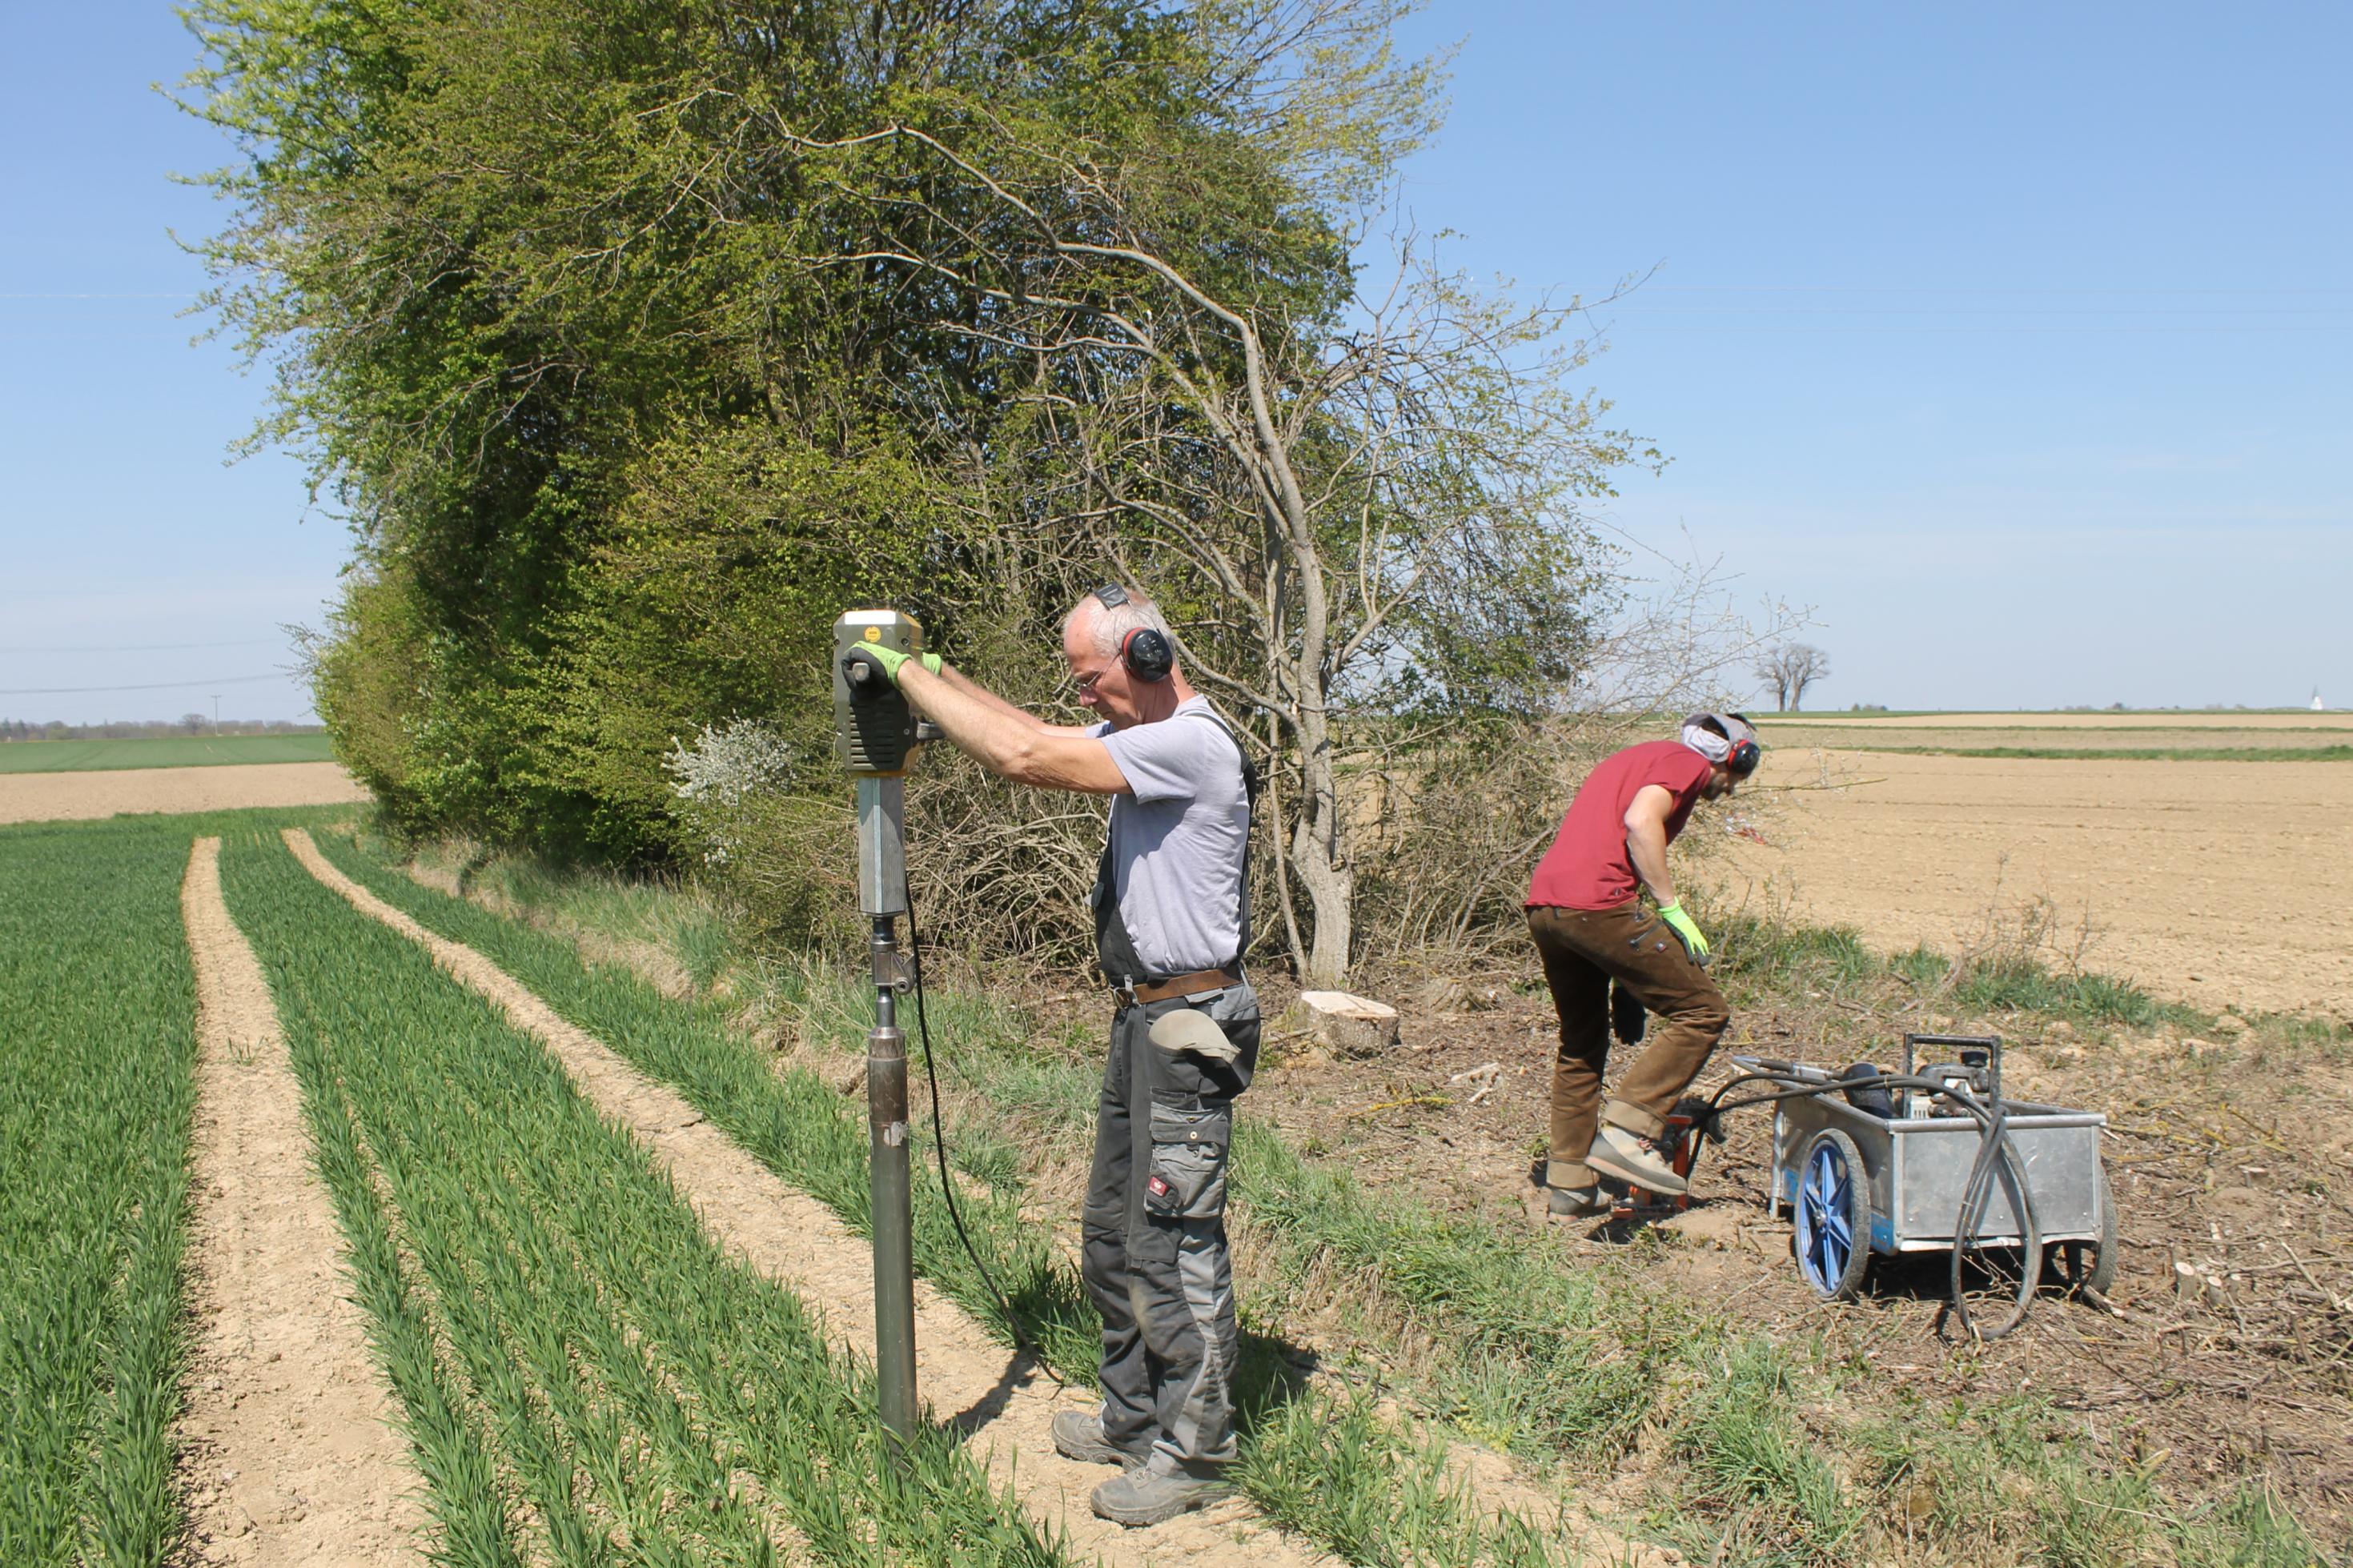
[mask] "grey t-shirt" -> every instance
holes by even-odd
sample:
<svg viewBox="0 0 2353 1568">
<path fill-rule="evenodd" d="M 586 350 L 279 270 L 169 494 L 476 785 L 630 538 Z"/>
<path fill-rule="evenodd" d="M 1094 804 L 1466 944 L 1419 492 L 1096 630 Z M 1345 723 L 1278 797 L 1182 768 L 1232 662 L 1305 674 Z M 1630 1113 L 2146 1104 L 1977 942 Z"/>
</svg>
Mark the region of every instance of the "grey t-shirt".
<svg viewBox="0 0 2353 1568">
<path fill-rule="evenodd" d="M 1113 797 L 1110 817 L 1112 864 L 1117 904 L 1139 960 L 1152 974 L 1172 975 L 1215 968 L 1235 959 L 1241 942 L 1241 894 L 1249 831 L 1249 809 L 1239 747 L 1212 711 L 1208 698 L 1197 696 L 1182 702 L 1167 719 L 1115 731 L 1107 724 L 1093 726 L 1130 785 L 1132 794 Z"/>
</svg>

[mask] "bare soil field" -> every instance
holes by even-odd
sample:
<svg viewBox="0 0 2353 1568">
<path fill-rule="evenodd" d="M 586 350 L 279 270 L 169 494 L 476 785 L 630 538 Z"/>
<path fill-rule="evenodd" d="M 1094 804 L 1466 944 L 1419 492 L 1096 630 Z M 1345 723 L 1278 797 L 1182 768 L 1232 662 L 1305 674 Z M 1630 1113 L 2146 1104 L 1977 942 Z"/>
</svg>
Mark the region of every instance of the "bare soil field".
<svg viewBox="0 0 2353 1568">
<path fill-rule="evenodd" d="M 1800 749 L 1821 747 L 1873 751 L 1932 751 L 1967 754 L 1992 751 L 2201 753 L 2219 752 L 2254 753 L 2244 760 L 2318 760 L 2309 754 L 2335 748 L 2353 749 L 2353 727 L 2318 725 L 2294 726 L 2126 724 L 2060 726 L 2003 723 L 1990 717 L 1981 725 L 1924 721 L 1771 723 L 1762 731 L 1768 748 Z"/>
<path fill-rule="evenodd" d="M 1738 839 L 1710 870 L 1725 899 L 1782 908 L 1808 922 L 1855 926 L 1873 948 L 1895 952 L 1922 942 L 1952 952 L 2017 930 L 2022 910 L 2043 900 L 2054 962 L 2132 980 L 2154 994 L 2216 1010 L 2311 1012 L 2353 1019 L 2353 766 L 2339 763 L 1933 757 L 1770 748 L 1754 789 L 1764 842 Z"/>
<path fill-rule="evenodd" d="M 329 761 L 74 772 L 0 773 L 0 823 L 100 818 L 122 814 L 180 814 L 256 807 L 269 808 L 364 802 L 370 796 L 340 765 Z"/>
<path fill-rule="evenodd" d="M 2168 711 L 1959 711 L 1885 716 L 1832 712 L 1761 716 L 1757 721 L 1769 746 L 1777 731 L 1787 726 L 1812 727 L 1832 725 L 1853 731 L 1882 729 L 1967 729 L 1991 728 L 2050 730 L 2158 728 L 2172 729 L 2334 730 L 2343 738 L 2353 739 L 2353 711 L 2316 711 L 2298 710 L 2255 711 L 2219 710 Z"/>
</svg>

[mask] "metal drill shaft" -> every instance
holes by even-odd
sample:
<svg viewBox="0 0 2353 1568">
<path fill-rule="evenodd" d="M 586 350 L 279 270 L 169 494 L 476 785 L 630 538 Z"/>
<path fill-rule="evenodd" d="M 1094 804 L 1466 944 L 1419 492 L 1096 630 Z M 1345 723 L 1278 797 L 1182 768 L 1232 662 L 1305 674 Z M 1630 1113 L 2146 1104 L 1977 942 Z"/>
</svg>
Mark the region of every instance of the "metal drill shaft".
<svg viewBox="0 0 2353 1568">
<path fill-rule="evenodd" d="M 895 1022 L 895 1001 L 900 963 L 893 916 L 875 916 L 871 943 L 876 988 L 876 1025 L 868 1037 L 868 1093 L 877 1362 L 881 1422 L 902 1438 L 913 1435 L 916 1419 L 907 1068 L 904 1037 Z"/>
<path fill-rule="evenodd" d="M 896 917 L 904 910 L 903 779 L 868 775 L 857 779 L 860 908 L 871 919 L 871 956 L 875 993 L 875 1025 L 868 1036 L 868 1094 L 877 1364 L 881 1420 L 887 1428 L 903 1437 L 913 1433 L 916 1419 L 907 1066 L 904 1037 L 896 1021 L 896 1003 L 905 967 L 896 936 Z"/>
</svg>

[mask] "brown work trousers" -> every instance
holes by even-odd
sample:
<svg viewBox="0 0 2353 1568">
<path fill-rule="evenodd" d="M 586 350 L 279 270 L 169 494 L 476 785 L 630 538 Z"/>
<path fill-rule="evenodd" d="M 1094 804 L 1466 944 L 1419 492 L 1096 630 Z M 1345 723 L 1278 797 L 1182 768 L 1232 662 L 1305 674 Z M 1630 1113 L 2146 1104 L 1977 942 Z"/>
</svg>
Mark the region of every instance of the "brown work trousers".
<svg viewBox="0 0 2353 1568">
<path fill-rule="evenodd" d="M 1551 1086 L 1548 1182 L 1561 1187 L 1589 1186 L 1595 1178 L 1584 1161 L 1601 1121 L 1653 1139 L 1664 1131 L 1663 1117 L 1703 1068 L 1729 1022 L 1723 995 L 1668 925 L 1638 900 L 1610 909 L 1591 910 L 1537 906 L 1526 913 L 1559 1019 L 1559 1041 Z M 1602 1072 L 1610 1042 L 1609 985 L 1614 979 L 1664 1023 L 1620 1080 L 1616 1095 L 1601 1104 Z"/>
</svg>

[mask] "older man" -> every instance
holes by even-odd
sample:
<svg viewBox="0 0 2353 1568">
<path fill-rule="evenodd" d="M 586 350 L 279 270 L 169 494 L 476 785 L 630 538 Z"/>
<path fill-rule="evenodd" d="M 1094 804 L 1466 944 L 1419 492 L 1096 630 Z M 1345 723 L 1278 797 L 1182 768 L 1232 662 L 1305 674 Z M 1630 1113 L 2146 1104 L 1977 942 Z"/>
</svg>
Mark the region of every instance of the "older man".
<svg viewBox="0 0 2353 1568">
<path fill-rule="evenodd" d="M 1153 604 L 1108 585 L 1082 598 L 1063 623 L 1062 651 L 1082 704 L 1103 717 L 1086 727 L 1049 724 L 934 659 L 884 658 L 910 703 L 991 772 L 1022 784 L 1111 796 L 1108 831 L 1092 898 L 1101 966 L 1113 991 L 1114 1012 L 1082 1226 L 1082 1275 L 1104 1324 L 1101 1408 L 1057 1415 L 1053 1441 L 1065 1457 L 1124 1467 L 1092 1495 L 1096 1513 L 1127 1526 L 1154 1524 L 1219 1499 L 1236 1455 L 1231 1392 L 1238 1333 L 1223 1213 L 1234 1100 L 1251 1080 L 1260 1038 L 1259 1003 L 1240 967 L 1247 939 L 1246 868 L 1253 782 L 1239 736 L 1184 677 L 1170 630 Z"/>
<path fill-rule="evenodd" d="M 1727 796 L 1762 756 L 1756 731 L 1744 715 L 1708 713 L 1687 718 L 1675 740 L 1638 743 L 1602 761 L 1583 782 L 1532 882 L 1525 911 L 1559 1020 L 1559 1043 L 1552 1079 L 1546 1184 L 1550 1213 L 1570 1216 L 1605 1211 L 1595 1172 L 1656 1192 L 1682 1193 L 1685 1184 L 1660 1152 L 1665 1114 L 1704 1066 L 1729 1021 L 1725 1000 L 1702 966 L 1710 946 L 1679 900 L 1666 854 L 1697 802 Z M 1602 1071 L 1609 1042 L 1611 984 L 1666 1024 L 1620 1080 L 1616 1096 L 1601 1103 Z M 1650 892 L 1655 914 L 1641 906 L 1641 891 Z"/>
</svg>

